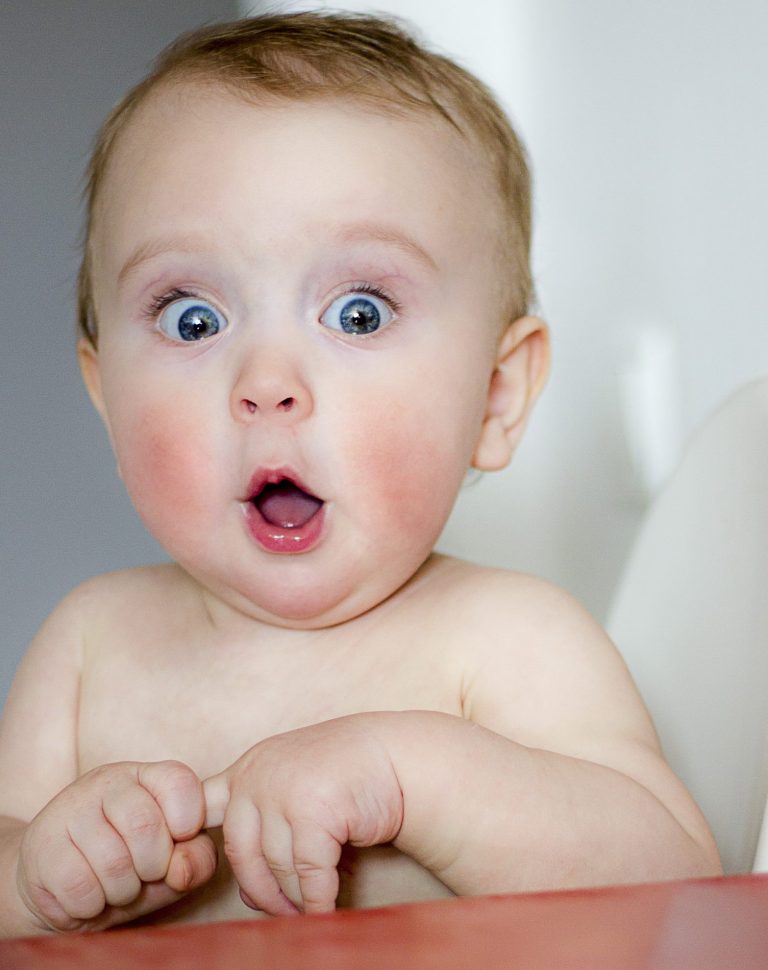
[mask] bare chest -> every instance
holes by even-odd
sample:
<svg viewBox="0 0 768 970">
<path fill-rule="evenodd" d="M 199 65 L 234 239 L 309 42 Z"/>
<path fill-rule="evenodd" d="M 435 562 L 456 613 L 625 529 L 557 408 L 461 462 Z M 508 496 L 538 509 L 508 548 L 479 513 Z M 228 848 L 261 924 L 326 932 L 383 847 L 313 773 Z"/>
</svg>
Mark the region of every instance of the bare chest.
<svg viewBox="0 0 768 970">
<path fill-rule="evenodd" d="M 314 650 L 311 642 L 284 651 L 269 644 L 234 644 L 207 651 L 204 644 L 132 644 L 99 652 L 84 670 L 81 694 L 78 749 L 81 772 L 110 762 L 177 759 L 191 766 L 203 778 L 221 771 L 265 737 L 348 714 L 376 710 L 431 709 L 460 714 L 459 692 L 450 665 L 441 665 L 403 638 L 394 637 L 386 644 L 371 643 Z M 369 849 L 344 851 L 339 906 L 360 907 L 449 896 L 449 891 L 424 869 L 388 845 Z M 211 883 L 161 916 L 158 921 L 204 921 L 258 916 L 242 904 L 220 843 L 219 870 Z"/>
<path fill-rule="evenodd" d="M 147 644 L 100 651 L 84 669 L 81 688 L 78 733 L 80 771 L 118 760 L 158 760 L 173 758 L 184 761 L 203 777 L 219 772 L 263 738 L 334 718 L 363 711 L 428 709 L 461 714 L 459 678 L 451 664 L 394 636 L 388 643 L 315 650 L 311 642 L 285 650 L 270 644 L 224 644 L 208 650 L 205 644 Z"/>
</svg>

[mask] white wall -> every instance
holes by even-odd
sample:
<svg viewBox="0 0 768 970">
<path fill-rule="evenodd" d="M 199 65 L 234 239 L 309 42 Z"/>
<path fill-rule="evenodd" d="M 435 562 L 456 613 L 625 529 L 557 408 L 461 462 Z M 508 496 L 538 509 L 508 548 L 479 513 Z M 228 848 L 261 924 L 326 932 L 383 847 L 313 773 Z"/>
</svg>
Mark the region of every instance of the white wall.
<svg viewBox="0 0 768 970">
<path fill-rule="evenodd" d="M 532 570 L 568 587 L 602 617 L 647 497 L 632 460 L 638 448 L 646 453 L 648 478 L 654 487 L 695 425 L 732 389 L 768 367 L 768 272 L 768 58 L 768 5 L 761 0 L 643 0 L 476 0 L 468 5 L 435 0 L 384 0 L 334 4 L 354 10 L 384 9 L 411 20 L 428 37 L 488 81 L 505 104 L 529 148 L 535 180 L 536 228 L 534 262 L 542 311 L 553 327 L 554 363 L 552 381 L 512 467 L 464 491 L 440 547 L 475 560 Z M 632 379 L 646 387 L 651 406 L 624 416 L 621 397 Z M 648 429 L 645 437 L 627 436 L 637 424 Z M 323 7 L 323 2 L 269 6 Z M 242 3 L 243 13 L 259 5 Z"/>
</svg>

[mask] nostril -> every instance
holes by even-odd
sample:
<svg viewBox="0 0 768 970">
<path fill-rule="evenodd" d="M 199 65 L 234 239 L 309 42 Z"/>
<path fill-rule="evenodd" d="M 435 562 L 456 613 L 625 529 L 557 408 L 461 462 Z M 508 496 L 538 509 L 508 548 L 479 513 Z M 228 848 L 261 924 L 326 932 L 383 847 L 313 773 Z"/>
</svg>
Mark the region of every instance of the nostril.
<svg viewBox="0 0 768 970">
<path fill-rule="evenodd" d="M 292 410 L 296 404 L 296 398 L 292 396 L 279 401 L 275 406 L 276 411 L 288 412 Z M 260 408 L 254 401 L 247 399 L 243 399 L 242 403 L 249 413 L 253 414 Z"/>
</svg>

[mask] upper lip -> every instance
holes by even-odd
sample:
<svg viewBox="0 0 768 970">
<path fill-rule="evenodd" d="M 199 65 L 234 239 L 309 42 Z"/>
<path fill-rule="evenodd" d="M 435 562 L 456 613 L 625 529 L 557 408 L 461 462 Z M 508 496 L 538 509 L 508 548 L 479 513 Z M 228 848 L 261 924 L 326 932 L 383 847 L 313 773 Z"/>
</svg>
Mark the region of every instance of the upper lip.
<svg viewBox="0 0 768 970">
<path fill-rule="evenodd" d="M 246 494 L 242 502 L 253 502 L 268 484 L 278 484 L 283 481 L 289 481 L 303 491 L 323 501 L 323 499 L 310 489 L 295 471 L 287 466 L 278 468 L 259 468 L 252 476 L 249 482 Z"/>
</svg>

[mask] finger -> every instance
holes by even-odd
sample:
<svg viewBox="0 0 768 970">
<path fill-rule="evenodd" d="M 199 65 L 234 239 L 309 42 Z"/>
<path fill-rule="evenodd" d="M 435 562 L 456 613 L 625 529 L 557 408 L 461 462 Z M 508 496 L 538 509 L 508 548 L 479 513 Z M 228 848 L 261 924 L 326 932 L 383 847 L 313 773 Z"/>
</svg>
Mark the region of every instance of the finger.
<svg viewBox="0 0 768 970">
<path fill-rule="evenodd" d="M 63 839 L 50 846 L 44 868 L 40 872 L 42 888 L 48 891 L 55 899 L 68 917 L 77 920 L 92 918 L 102 912 L 106 904 L 106 900 L 102 885 L 82 852 L 70 839 Z"/>
<path fill-rule="evenodd" d="M 101 811 L 95 812 L 88 811 L 72 819 L 68 827 L 70 838 L 87 862 L 101 885 L 106 905 L 124 905 L 135 899 L 141 889 L 141 882 L 135 870 L 131 854 L 125 842 Z"/>
<path fill-rule="evenodd" d="M 230 800 L 223 822 L 224 846 L 225 852 L 246 903 L 255 909 L 260 909 L 273 916 L 295 914 L 297 910 L 293 903 L 285 897 L 263 854 L 261 844 L 261 822 L 259 810 L 249 799 L 236 797 Z"/>
<path fill-rule="evenodd" d="M 192 769 L 180 762 L 166 761 L 137 765 L 137 780 L 155 799 L 163 812 L 170 834 L 174 841 L 184 840 L 192 837 L 199 832 L 205 819 L 205 806 L 202 785 L 199 779 Z"/>
<path fill-rule="evenodd" d="M 201 833 L 193 839 L 178 843 L 174 847 L 164 882 L 174 890 L 180 893 L 187 893 L 207 883 L 215 874 L 217 866 L 217 851 L 213 840 L 205 833 Z"/>
<path fill-rule="evenodd" d="M 263 855 L 282 892 L 298 909 L 302 909 L 302 899 L 298 875 L 294 863 L 293 836 L 291 826 L 281 813 L 261 811 L 261 847 Z"/>
<path fill-rule="evenodd" d="M 165 817 L 158 803 L 146 788 L 132 783 L 120 790 L 108 789 L 103 796 L 102 807 L 105 817 L 113 828 L 122 837 L 137 878 L 145 882 L 156 881 L 165 877 L 173 849 L 173 841 L 169 832 Z M 129 902 L 138 893 L 138 885 L 133 897 L 117 900 L 108 896 L 110 904 L 119 905 Z"/>
<path fill-rule="evenodd" d="M 162 910 L 184 898 L 184 893 L 175 890 L 162 881 L 143 884 L 138 897 L 131 903 L 126 906 L 118 907 L 108 907 L 98 916 L 94 919 L 85 921 L 79 928 L 85 930 L 101 930 L 126 923 Z"/>
<path fill-rule="evenodd" d="M 52 929 L 63 932 L 67 932 L 79 929 L 82 922 L 70 916 L 55 897 L 47 890 L 35 885 L 35 887 L 29 887 L 30 893 L 21 892 L 21 896 L 30 912 L 38 919 L 43 929 Z"/>
<path fill-rule="evenodd" d="M 230 787 L 227 773 L 223 772 L 203 780 L 203 789 L 206 809 L 205 822 L 205 828 L 211 828 L 222 826 L 230 797 Z"/>
<path fill-rule="evenodd" d="M 169 868 L 169 877 L 172 883 L 167 880 L 143 884 L 137 898 L 128 905 L 108 907 L 94 919 L 85 921 L 77 926 L 69 925 L 67 929 L 101 930 L 128 922 L 164 909 L 184 898 L 186 894 L 204 885 L 216 871 L 216 852 L 214 844 L 207 834 L 202 833 L 195 838 L 176 844 Z"/>
<path fill-rule="evenodd" d="M 335 908 L 339 887 L 338 867 L 341 855 L 341 845 L 324 828 L 309 820 L 301 820 L 293 823 L 293 859 L 298 878 L 303 911 L 307 913 L 332 912 Z"/>
</svg>

